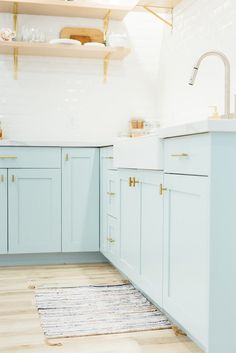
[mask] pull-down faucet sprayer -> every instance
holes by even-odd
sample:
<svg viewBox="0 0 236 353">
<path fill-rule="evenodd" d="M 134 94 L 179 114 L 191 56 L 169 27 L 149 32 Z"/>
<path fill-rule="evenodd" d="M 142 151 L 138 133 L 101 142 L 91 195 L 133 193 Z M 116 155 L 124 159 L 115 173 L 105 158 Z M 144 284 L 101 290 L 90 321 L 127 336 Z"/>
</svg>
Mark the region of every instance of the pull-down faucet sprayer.
<svg viewBox="0 0 236 353">
<path fill-rule="evenodd" d="M 222 59 L 225 69 L 225 110 L 224 115 L 225 113 L 225 118 L 230 118 L 230 63 L 228 59 L 224 53 L 217 51 L 211 51 L 203 54 L 198 60 L 193 69 L 192 75 L 189 82 L 189 85 L 194 85 L 201 62 L 207 57 L 210 56 L 217 56 Z"/>
</svg>

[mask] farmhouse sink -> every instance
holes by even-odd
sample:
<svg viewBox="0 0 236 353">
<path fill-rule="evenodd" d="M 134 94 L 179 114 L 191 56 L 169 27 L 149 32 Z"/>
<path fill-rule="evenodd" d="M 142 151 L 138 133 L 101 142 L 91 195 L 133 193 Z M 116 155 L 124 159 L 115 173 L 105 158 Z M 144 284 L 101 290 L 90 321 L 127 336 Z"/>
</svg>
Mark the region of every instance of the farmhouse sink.
<svg viewBox="0 0 236 353">
<path fill-rule="evenodd" d="M 140 137 L 133 138 L 123 137 L 117 138 L 114 143 L 114 166 L 117 168 L 147 169 L 159 170 L 163 170 L 163 143 L 157 134 L 153 134 Z"/>
</svg>

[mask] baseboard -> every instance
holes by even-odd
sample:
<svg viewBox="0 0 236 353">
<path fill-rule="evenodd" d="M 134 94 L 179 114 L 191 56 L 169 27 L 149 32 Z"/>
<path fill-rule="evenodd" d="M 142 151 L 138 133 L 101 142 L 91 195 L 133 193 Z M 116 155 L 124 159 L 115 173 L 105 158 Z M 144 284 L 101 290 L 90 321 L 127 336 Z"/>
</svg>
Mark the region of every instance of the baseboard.
<svg viewBox="0 0 236 353">
<path fill-rule="evenodd" d="M 22 254 L 10 255 L 8 254 L 4 255 L 0 255 L 0 266 L 8 266 L 41 265 L 71 264 L 74 263 L 104 263 L 108 260 L 99 252 L 87 252 L 85 253 L 61 253 L 27 254 Z"/>
</svg>

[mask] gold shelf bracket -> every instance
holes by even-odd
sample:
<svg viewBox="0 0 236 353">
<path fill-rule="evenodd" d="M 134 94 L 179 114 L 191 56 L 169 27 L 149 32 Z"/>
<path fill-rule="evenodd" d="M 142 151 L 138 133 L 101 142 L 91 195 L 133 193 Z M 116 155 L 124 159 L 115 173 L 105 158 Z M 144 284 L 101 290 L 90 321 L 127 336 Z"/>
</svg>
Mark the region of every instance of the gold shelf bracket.
<svg viewBox="0 0 236 353">
<path fill-rule="evenodd" d="M 17 80 L 18 78 L 18 48 L 14 48 L 13 56 L 14 68 L 14 79 Z"/>
<path fill-rule="evenodd" d="M 108 78 L 108 73 L 109 65 L 111 57 L 111 53 L 108 53 L 104 58 L 104 83 L 106 83 Z"/>
<path fill-rule="evenodd" d="M 111 10 L 109 10 L 104 18 L 104 43 L 106 44 L 108 29 L 109 29 L 109 25 L 111 13 Z"/>
<path fill-rule="evenodd" d="M 141 6 L 148 12 L 159 19 L 159 20 L 163 22 L 167 25 L 170 26 L 173 30 L 173 8 L 165 7 L 152 7 L 156 10 L 160 9 L 164 9 L 168 10 L 171 14 L 171 22 L 169 21 L 164 18 L 151 8 L 151 6 L 143 5 Z"/>
</svg>

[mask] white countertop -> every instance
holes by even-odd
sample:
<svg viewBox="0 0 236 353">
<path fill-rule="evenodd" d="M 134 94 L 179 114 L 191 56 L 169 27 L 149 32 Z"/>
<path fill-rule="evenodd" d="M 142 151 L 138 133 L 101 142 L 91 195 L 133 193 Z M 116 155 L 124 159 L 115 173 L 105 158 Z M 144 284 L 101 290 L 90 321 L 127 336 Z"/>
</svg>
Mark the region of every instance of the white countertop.
<svg viewBox="0 0 236 353">
<path fill-rule="evenodd" d="M 10 146 L 41 147 L 103 147 L 112 146 L 114 142 L 110 141 L 91 142 L 87 141 L 34 141 L 26 140 L 24 141 L 18 140 L 2 139 L 4 140 L 0 140 L 0 146 Z"/>
<path fill-rule="evenodd" d="M 205 120 L 201 120 L 193 122 L 182 123 L 182 124 L 168 126 L 160 128 L 159 133 L 159 137 L 161 138 L 165 138 L 178 136 L 182 136 L 196 134 L 211 132 L 236 132 L 236 119 L 231 119 L 225 120 L 227 119 L 213 120 L 207 119 Z"/>
</svg>

